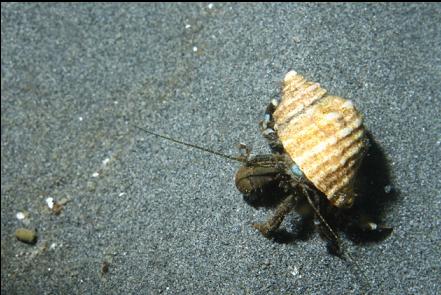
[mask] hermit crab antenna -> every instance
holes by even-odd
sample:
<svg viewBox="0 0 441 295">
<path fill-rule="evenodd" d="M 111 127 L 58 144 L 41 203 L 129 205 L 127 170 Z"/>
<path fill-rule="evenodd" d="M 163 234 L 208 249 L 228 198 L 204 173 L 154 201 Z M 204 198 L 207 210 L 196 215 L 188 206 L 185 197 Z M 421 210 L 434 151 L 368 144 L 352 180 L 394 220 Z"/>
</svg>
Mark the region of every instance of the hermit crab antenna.
<svg viewBox="0 0 441 295">
<path fill-rule="evenodd" d="M 136 128 L 146 133 L 165 139 L 173 142 L 179 144 L 204 151 L 227 159 L 244 163 L 246 163 L 246 160 L 241 157 L 237 157 L 228 155 L 215 151 L 209 149 L 204 147 L 198 146 L 194 144 L 189 143 L 177 140 L 168 136 L 160 134 L 154 132 L 138 126 L 136 125 L 132 125 Z"/>
</svg>

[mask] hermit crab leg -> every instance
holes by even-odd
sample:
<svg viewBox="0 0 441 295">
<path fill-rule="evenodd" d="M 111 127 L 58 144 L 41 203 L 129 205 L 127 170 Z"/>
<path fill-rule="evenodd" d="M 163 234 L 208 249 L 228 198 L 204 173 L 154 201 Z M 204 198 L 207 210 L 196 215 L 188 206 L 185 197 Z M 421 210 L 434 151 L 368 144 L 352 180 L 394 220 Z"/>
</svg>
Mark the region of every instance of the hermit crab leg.
<svg viewBox="0 0 441 295">
<path fill-rule="evenodd" d="M 279 139 L 278 138 L 276 131 L 274 129 L 274 120 L 273 115 L 272 115 L 276 108 L 279 102 L 275 99 L 273 99 L 267 107 L 265 112 L 264 119 L 259 123 L 261 132 L 262 134 L 267 140 L 273 152 L 278 153 L 282 153 L 283 151 L 283 146 Z"/>
<path fill-rule="evenodd" d="M 237 147 L 238 147 L 240 155 L 239 158 L 241 158 L 244 162 L 248 162 L 250 158 L 251 152 L 251 148 L 249 148 L 246 144 L 240 143 L 239 143 Z"/>
<path fill-rule="evenodd" d="M 339 244 L 340 244 L 340 240 L 338 236 L 335 232 L 327 222 L 316 207 L 312 201 L 312 200 L 309 194 L 308 190 L 304 185 L 300 185 L 301 188 L 303 193 L 311 207 L 314 211 L 316 215 L 320 220 L 322 224 L 326 227 L 331 234 L 334 240 Z"/>
<path fill-rule="evenodd" d="M 264 224 L 253 224 L 253 227 L 259 230 L 265 237 L 269 238 L 272 232 L 279 228 L 285 216 L 294 209 L 296 203 L 296 199 L 294 195 L 290 195 L 279 204 L 273 216 Z"/>
</svg>

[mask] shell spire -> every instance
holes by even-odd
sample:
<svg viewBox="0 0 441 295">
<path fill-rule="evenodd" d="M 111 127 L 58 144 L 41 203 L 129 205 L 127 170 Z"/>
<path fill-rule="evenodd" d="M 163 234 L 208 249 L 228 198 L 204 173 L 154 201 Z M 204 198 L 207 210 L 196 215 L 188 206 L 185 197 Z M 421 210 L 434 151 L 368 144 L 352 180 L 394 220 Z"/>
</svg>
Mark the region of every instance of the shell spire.
<svg viewBox="0 0 441 295">
<path fill-rule="evenodd" d="M 320 84 L 308 81 L 302 76 L 291 70 L 285 76 L 283 83 L 282 98 L 273 114 L 277 134 L 286 152 L 316 188 L 323 192 L 332 204 L 337 207 L 351 207 L 354 199 L 354 178 L 364 155 L 366 144 L 365 132 L 362 117 L 351 101 L 340 97 L 327 95 L 327 91 L 319 86 Z"/>
</svg>

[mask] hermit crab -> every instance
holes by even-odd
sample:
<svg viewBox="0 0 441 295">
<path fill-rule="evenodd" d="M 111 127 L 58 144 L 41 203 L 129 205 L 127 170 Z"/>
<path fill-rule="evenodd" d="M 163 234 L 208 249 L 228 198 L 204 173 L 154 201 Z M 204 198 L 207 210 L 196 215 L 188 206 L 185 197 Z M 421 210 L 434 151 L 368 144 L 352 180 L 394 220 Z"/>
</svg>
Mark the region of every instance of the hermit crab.
<svg viewBox="0 0 441 295">
<path fill-rule="evenodd" d="M 351 101 L 335 96 L 327 95 L 327 91 L 317 83 L 308 81 L 294 71 L 289 71 L 283 80 L 281 100 L 273 99 L 267 107 L 264 118 L 260 125 L 263 136 L 268 140 L 273 154 L 250 157 L 247 149 L 245 165 L 238 170 L 235 179 L 236 186 L 247 202 L 257 207 L 261 204 L 266 204 L 275 198 L 279 200 L 274 215 L 264 223 L 253 224 L 264 236 L 270 238 L 276 233 L 284 218 L 290 211 L 297 210 L 304 218 L 313 215 L 322 235 L 328 242 L 328 250 L 334 254 L 340 254 L 339 237 L 329 223 L 339 223 L 345 227 L 385 235 L 391 232 L 390 228 L 380 226 L 358 213 L 347 214 L 352 206 L 357 195 L 353 188 L 357 173 L 366 151 L 368 143 L 361 116 Z M 275 191 L 279 196 L 273 196 Z"/>
<path fill-rule="evenodd" d="M 243 195 L 246 202 L 255 207 L 275 207 L 275 213 L 264 223 L 256 223 L 252 226 L 267 238 L 276 238 L 280 227 L 286 215 L 295 209 L 305 219 L 313 220 L 322 236 L 327 242 L 328 251 L 332 254 L 340 255 L 340 241 L 333 224 L 346 229 L 355 229 L 385 236 L 391 233 L 391 228 L 379 226 L 364 215 L 350 211 L 357 197 L 354 185 L 359 167 L 365 154 L 368 143 L 361 116 L 351 101 L 335 96 L 327 95 L 327 91 L 317 83 L 308 81 L 293 70 L 285 75 L 282 85 L 282 93 L 280 101 L 273 99 L 267 107 L 260 127 L 262 134 L 267 140 L 271 149 L 271 154 L 250 156 L 251 150 L 245 145 L 240 145 L 241 155 L 237 156 L 226 155 L 206 148 L 174 139 L 137 126 L 135 127 L 147 133 L 232 160 L 238 161 L 242 163 L 235 176 L 236 187 Z"/>
</svg>

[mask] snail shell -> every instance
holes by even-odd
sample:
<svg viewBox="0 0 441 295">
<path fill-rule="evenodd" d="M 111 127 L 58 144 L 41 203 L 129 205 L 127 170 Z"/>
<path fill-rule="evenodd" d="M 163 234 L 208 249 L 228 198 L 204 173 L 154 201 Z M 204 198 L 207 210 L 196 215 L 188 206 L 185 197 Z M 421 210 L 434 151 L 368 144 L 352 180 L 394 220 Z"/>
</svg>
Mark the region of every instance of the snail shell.
<svg viewBox="0 0 441 295">
<path fill-rule="evenodd" d="M 282 98 L 273 114 L 275 122 L 274 128 L 286 152 L 300 169 L 309 181 L 313 183 L 316 188 L 323 192 L 332 204 L 337 207 L 351 207 L 354 199 L 354 178 L 363 157 L 366 145 L 365 132 L 361 116 L 351 101 L 340 97 L 327 95 L 325 90 L 317 83 L 308 81 L 294 71 L 290 71 L 286 75 L 283 82 Z"/>
</svg>

